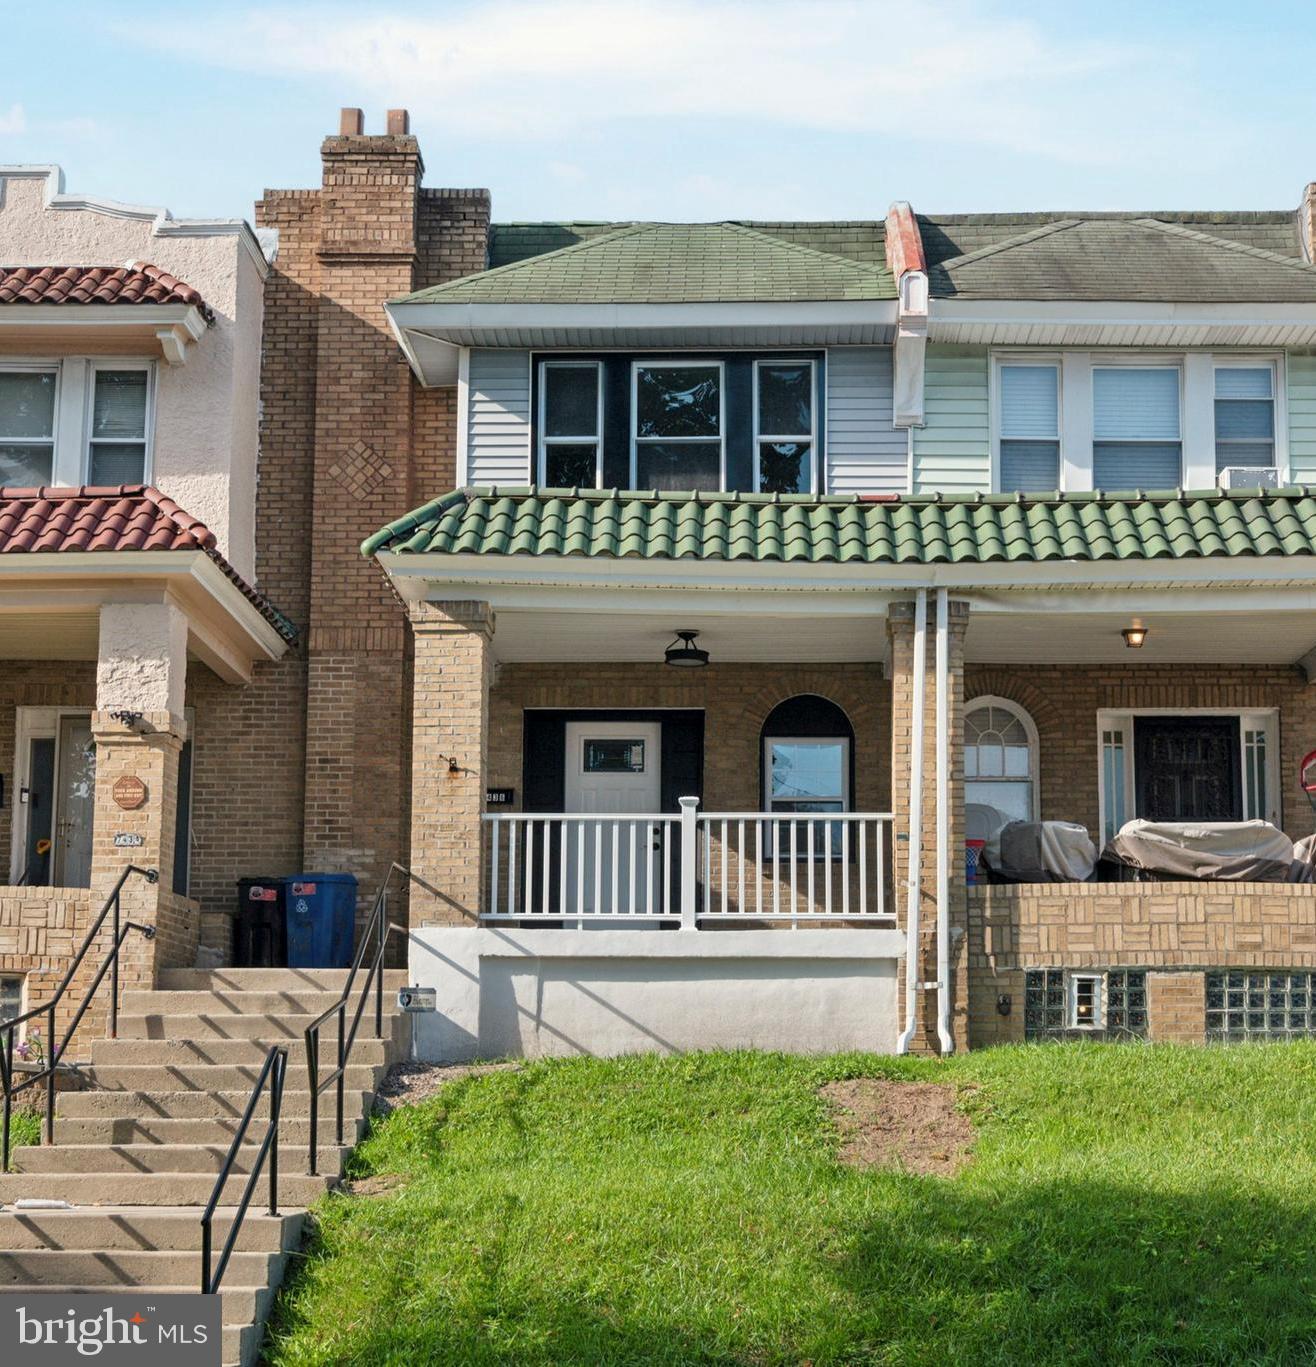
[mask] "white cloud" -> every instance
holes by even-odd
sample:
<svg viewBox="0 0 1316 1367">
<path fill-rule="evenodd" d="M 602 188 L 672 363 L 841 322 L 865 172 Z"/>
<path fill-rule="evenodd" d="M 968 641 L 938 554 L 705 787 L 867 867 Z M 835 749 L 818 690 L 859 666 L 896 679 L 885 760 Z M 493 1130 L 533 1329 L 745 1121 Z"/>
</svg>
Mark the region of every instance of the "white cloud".
<svg viewBox="0 0 1316 1367">
<path fill-rule="evenodd" d="M 132 36 L 201 63 L 274 76 L 332 81 L 346 102 L 409 107 L 416 122 L 459 136 L 552 139 L 589 132 L 614 119 L 716 119 L 746 121 L 768 139 L 778 127 L 1002 148 L 1076 164 L 1116 164 L 1134 155 L 1183 155 L 1186 146 L 1215 161 L 1236 152 L 1243 138 L 1194 92 L 1186 60 L 1151 46 L 1053 34 L 1037 23 L 1003 17 L 983 0 L 946 0 L 935 7 L 888 0 L 479 0 L 439 16 L 399 7 L 395 13 L 288 5 L 224 12 L 180 26 L 136 27 Z"/>
<path fill-rule="evenodd" d="M 27 122 L 24 107 L 18 103 L 11 105 L 8 111 L 0 114 L 0 135 L 8 135 L 21 134 L 27 130 Z"/>
</svg>

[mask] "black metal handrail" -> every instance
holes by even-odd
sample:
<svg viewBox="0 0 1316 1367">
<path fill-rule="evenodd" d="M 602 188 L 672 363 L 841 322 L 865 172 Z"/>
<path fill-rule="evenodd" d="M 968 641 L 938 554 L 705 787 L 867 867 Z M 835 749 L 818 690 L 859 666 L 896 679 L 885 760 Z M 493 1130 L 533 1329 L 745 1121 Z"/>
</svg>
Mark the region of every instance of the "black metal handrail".
<svg viewBox="0 0 1316 1367">
<path fill-rule="evenodd" d="M 228 1264 L 258 1180 L 267 1157 L 269 1161 L 269 1192 L 268 1215 L 278 1216 L 278 1130 L 287 1065 L 287 1046 L 274 1045 L 269 1049 L 263 1066 L 250 1095 L 245 1112 L 235 1134 L 201 1220 L 201 1293 L 216 1294 Z M 270 1109 L 265 1131 L 217 1265 L 212 1271 L 212 1226 L 214 1214 L 267 1081 L 270 1085 Z"/>
<path fill-rule="evenodd" d="M 46 1083 L 45 1144 L 54 1144 L 55 1074 L 71 1039 L 108 971 L 111 975 L 109 1038 L 117 1038 L 119 986 L 119 954 L 130 930 L 140 931 L 147 940 L 155 937 L 155 928 L 132 921 L 121 922 L 121 892 L 129 877 L 139 875 L 152 885 L 158 883 L 159 871 L 126 864 L 78 950 L 54 995 L 45 1003 L 11 1019 L 0 1022 L 0 1084 L 3 1088 L 3 1121 L 0 1142 L 0 1172 L 8 1171 L 13 1096 L 44 1079 Z M 105 922 L 112 912 L 112 945 L 57 1046 L 55 1038 L 57 1009 Z M 14 1086 L 14 1043 L 17 1027 L 43 1014 L 47 1019 L 47 1041 L 45 1067 Z"/>
<path fill-rule="evenodd" d="M 336 1144 L 344 1144 L 344 1083 L 346 1067 L 365 1006 L 373 985 L 375 998 L 375 1038 L 382 1038 L 383 960 L 389 934 L 394 931 L 406 934 L 407 928 L 387 920 L 388 889 L 396 873 L 424 888 L 425 882 L 395 860 L 390 866 L 377 894 L 340 999 L 319 1015 L 305 1030 L 308 1072 L 310 1125 L 308 1173 L 316 1176 L 318 1169 L 318 1102 L 320 1093 L 332 1083 L 336 1083 Z M 335 1014 L 338 1018 L 337 1063 L 334 1071 L 321 1080 L 319 1076 L 319 1034 L 321 1025 Z M 373 939 L 375 951 L 350 1028 L 346 1029 L 346 1015 L 355 979 Z"/>
</svg>

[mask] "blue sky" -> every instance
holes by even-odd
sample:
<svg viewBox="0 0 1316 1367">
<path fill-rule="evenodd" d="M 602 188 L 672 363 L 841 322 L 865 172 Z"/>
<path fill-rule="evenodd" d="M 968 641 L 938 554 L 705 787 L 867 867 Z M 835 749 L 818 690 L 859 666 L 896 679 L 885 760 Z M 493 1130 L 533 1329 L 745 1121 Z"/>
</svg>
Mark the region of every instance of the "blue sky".
<svg viewBox="0 0 1316 1367">
<path fill-rule="evenodd" d="M 363 106 L 369 131 L 381 131 L 387 106 L 408 106 L 427 163 L 427 184 L 489 186 L 497 218 L 878 218 L 895 197 L 928 211 L 1058 208 L 1289 208 L 1316 173 L 1312 86 L 1316 33 L 1305 6 L 1282 3 L 998 3 L 970 0 L 921 5 L 914 0 L 458 0 L 447 3 L 151 3 L 0 0 L 8 60 L 0 80 L 0 162 L 60 162 L 72 191 L 167 206 L 178 216 L 248 216 L 262 188 L 316 185 L 320 138 L 335 128 L 339 105 Z"/>
</svg>

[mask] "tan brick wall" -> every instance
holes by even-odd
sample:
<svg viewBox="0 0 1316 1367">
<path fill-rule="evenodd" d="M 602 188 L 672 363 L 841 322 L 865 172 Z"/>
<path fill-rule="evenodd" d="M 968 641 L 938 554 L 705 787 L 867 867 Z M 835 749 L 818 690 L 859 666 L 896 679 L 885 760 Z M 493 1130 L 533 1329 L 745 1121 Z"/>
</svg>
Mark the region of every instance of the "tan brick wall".
<svg viewBox="0 0 1316 1367">
<path fill-rule="evenodd" d="M 1176 972 L 1172 973 L 1153 973 L 1148 976 L 1148 1035 L 1152 1041 L 1172 1043 L 1201 1043 L 1205 1036 L 1205 987 L 1204 974 L 1197 972 Z"/>
<path fill-rule="evenodd" d="M 969 890 L 969 964 L 974 1046 L 1022 1038 L 1022 969 L 1033 967 L 1076 969 L 1122 967 L 1149 969 L 1149 983 L 1164 975 L 1185 976 L 1184 971 L 1234 967 L 1316 968 L 1316 890 L 1309 886 L 1261 883 L 1217 884 L 1119 884 L 978 886 Z M 1014 1015 L 1004 1020 L 995 1014 L 994 1002 L 1001 991 L 1014 996 Z M 1173 1018 L 1164 1028 L 1184 1029 L 1181 997 L 1164 999 L 1173 1004 Z M 1154 1038 L 1162 1027 L 1156 1017 L 1153 998 L 1148 1020 Z M 1186 974 L 1201 986 L 1200 970 Z M 1194 1039 L 1203 1039 L 1204 1023 Z"/>
</svg>

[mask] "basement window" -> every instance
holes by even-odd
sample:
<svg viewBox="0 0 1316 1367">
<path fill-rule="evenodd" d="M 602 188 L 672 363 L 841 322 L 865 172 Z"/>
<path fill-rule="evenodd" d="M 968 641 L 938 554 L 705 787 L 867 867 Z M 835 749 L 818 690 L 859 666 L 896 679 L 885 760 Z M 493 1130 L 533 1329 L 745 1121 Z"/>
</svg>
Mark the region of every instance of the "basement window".
<svg viewBox="0 0 1316 1367">
<path fill-rule="evenodd" d="M 1206 973 L 1206 1032 L 1208 1041 L 1241 1042 L 1252 1040 L 1284 1040 L 1316 1036 L 1316 1002 L 1312 999 L 1316 986 L 1316 974 L 1308 972 L 1278 972 L 1259 970 L 1223 970 Z"/>
<path fill-rule="evenodd" d="M 15 975 L 0 976 L 0 1022 L 10 1020 L 22 1014 L 23 977 Z"/>
<path fill-rule="evenodd" d="M 1144 1038 L 1147 1032 L 1146 971 L 1127 969 L 1072 972 L 1057 968 L 1027 970 L 1025 977 L 1025 1038 L 1029 1040 L 1056 1040 L 1097 1037 L 1107 1039 Z"/>
</svg>

